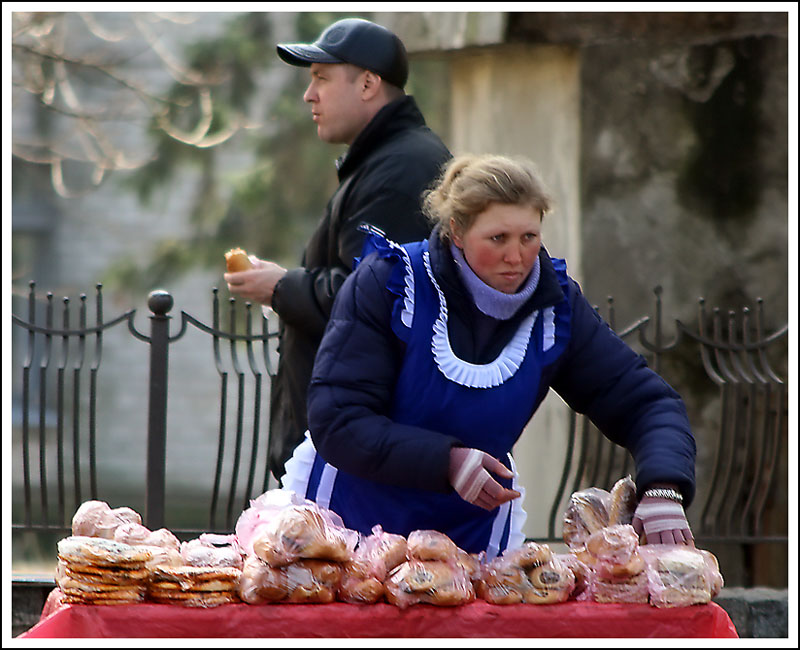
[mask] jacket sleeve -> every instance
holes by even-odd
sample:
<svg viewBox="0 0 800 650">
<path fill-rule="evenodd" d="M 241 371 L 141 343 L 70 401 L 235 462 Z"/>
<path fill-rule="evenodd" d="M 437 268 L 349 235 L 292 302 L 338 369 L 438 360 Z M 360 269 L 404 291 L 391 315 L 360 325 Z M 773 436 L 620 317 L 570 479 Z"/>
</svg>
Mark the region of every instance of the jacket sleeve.
<svg viewBox="0 0 800 650">
<path fill-rule="evenodd" d="M 289 270 L 276 287 L 272 306 L 283 320 L 317 340 L 322 336 L 335 299 L 345 279 L 352 270 L 354 260 L 362 251 L 365 235 L 359 228 L 362 224 L 367 223 L 377 227 L 395 242 L 403 243 L 425 239 L 430 231 L 430 226 L 420 212 L 419 198 L 387 188 L 362 194 L 357 193 L 348 200 L 348 215 L 342 222 L 338 232 L 337 250 L 339 264 L 333 267 L 299 268 Z"/>
<path fill-rule="evenodd" d="M 585 414 L 612 441 L 629 449 L 635 461 L 637 473 L 636 480 L 639 496 L 651 484 L 661 482 L 677 484 L 684 497 L 684 505 L 688 506 L 694 498 L 696 446 L 683 401 L 672 387 L 647 366 L 646 360 L 617 336 L 587 301 L 574 281 L 570 281 L 572 317 L 572 331 L 570 343 L 551 385 L 575 411 Z"/>
<path fill-rule="evenodd" d="M 443 492 L 451 490 L 447 477 L 450 447 L 458 440 L 434 431 L 396 423 L 389 418 L 393 392 L 401 361 L 402 345 L 392 331 L 390 320 L 394 296 L 385 289 L 386 267 L 392 263 L 372 255 L 367 257 L 343 285 L 317 355 L 308 395 L 309 430 L 317 451 L 330 464 L 351 474 L 380 483 Z"/>
</svg>

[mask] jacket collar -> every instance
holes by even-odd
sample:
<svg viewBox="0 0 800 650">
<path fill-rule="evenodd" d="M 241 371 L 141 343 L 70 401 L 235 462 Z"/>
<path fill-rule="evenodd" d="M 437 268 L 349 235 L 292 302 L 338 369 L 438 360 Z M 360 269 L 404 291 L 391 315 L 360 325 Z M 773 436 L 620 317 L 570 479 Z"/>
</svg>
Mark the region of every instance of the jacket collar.
<svg viewBox="0 0 800 650">
<path fill-rule="evenodd" d="M 436 226 L 429 237 L 428 242 L 432 269 L 446 296 L 460 302 L 465 301 L 472 302 L 469 292 L 459 276 L 455 263 L 449 250 L 449 242 L 443 242 L 440 238 L 439 233 L 440 227 Z M 546 308 L 557 304 L 566 298 L 562 289 L 551 258 L 543 245 L 539 253 L 540 267 L 540 278 L 536 289 L 532 296 L 518 312 L 519 316 L 528 314 L 534 310 Z"/>
<path fill-rule="evenodd" d="M 359 134 L 344 154 L 337 159 L 336 163 L 338 176 L 340 181 L 349 175 L 373 151 L 397 133 L 412 127 L 426 126 L 424 118 L 413 97 L 408 94 L 380 108 L 378 112 Z"/>
</svg>

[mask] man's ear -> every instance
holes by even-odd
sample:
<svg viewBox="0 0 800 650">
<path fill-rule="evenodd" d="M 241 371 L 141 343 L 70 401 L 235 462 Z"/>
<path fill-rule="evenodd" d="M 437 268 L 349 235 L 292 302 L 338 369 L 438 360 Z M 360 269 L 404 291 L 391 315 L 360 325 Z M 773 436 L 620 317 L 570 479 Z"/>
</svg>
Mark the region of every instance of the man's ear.
<svg viewBox="0 0 800 650">
<path fill-rule="evenodd" d="M 360 82 L 361 86 L 362 98 L 368 100 L 376 96 L 380 91 L 383 82 L 381 77 L 372 71 L 366 70 L 362 73 Z"/>
</svg>

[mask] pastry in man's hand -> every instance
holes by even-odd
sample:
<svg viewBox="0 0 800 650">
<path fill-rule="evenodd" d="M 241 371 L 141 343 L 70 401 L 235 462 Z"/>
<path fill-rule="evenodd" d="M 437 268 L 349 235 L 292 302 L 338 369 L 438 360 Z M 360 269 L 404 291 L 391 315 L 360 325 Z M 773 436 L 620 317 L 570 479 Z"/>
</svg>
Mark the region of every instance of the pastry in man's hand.
<svg viewBox="0 0 800 650">
<path fill-rule="evenodd" d="M 229 250 L 225 253 L 226 267 L 228 272 L 237 272 L 249 270 L 254 268 L 246 252 L 242 249 L 237 247 Z"/>
</svg>

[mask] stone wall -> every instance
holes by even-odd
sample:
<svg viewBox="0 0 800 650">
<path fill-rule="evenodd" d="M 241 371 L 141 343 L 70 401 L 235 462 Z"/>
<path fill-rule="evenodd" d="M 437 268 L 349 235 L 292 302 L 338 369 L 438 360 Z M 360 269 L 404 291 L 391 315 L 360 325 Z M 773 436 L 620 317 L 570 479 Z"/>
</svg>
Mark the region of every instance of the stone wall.
<svg viewBox="0 0 800 650">
<path fill-rule="evenodd" d="M 592 303 L 603 307 L 608 296 L 614 296 L 617 324 L 623 326 L 653 312 L 653 288 L 661 285 L 664 317 L 694 324 L 700 296 L 710 308 L 740 309 L 764 298 L 767 332 L 775 331 L 788 320 L 788 22 L 786 13 L 590 13 L 472 13 L 422 14 L 380 14 L 375 18 L 396 29 L 409 48 L 413 61 L 442 60 L 448 66 L 447 107 L 448 140 L 454 152 L 488 151 L 532 157 L 555 193 L 557 209 L 545 222 L 544 241 L 550 252 L 562 257 Z M 545 459 L 564 458 L 566 412 L 556 395 L 549 396 L 514 450 L 523 483 L 536 489 L 537 502 L 551 503 L 548 486 L 556 487 L 562 466 Z M 709 480 L 719 422 L 718 389 L 701 373 L 687 372 L 685 358 L 662 372 L 684 395 L 698 442 L 699 485 Z M 786 586 L 786 551 L 767 544 L 741 553 L 719 550 L 737 581 L 744 579 L 746 564 L 758 573 L 759 584 Z M 788 506 L 786 469 L 784 465 L 770 519 L 784 517 Z M 541 531 L 545 514 L 532 507 L 529 490 L 526 534 Z M 780 376 L 787 377 L 787 357 L 776 359 Z"/>
</svg>

